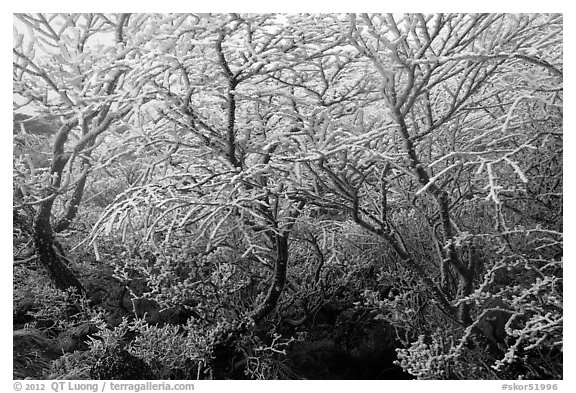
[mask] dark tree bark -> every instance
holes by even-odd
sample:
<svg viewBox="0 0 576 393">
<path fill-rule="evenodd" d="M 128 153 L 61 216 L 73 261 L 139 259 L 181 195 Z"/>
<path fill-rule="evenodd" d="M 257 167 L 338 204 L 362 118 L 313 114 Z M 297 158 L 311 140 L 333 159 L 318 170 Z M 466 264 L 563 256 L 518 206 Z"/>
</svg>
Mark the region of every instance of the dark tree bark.
<svg viewBox="0 0 576 393">
<path fill-rule="evenodd" d="M 84 293 L 84 288 L 76 276 L 67 265 L 64 258 L 60 253 L 55 246 L 55 241 L 53 232 L 49 222 L 37 216 L 34 226 L 34 241 L 40 258 L 40 262 L 47 270 L 49 275 L 57 288 L 64 290 L 69 288 L 73 288 L 80 293 Z"/>
<path fill-rule="evenodd" d="M 34 241 L 39 257 L 41 265 L 45 267 L 49 275 L 57 288 L 62 289 L 75 288 L 80 294 L 84 291 L 83 286 L 75 275 L 67 265 L 63 256 L 56 247 L 53 229 L 50 220 L 53 204 L 60 186 L 64 168 L 70 159 L 70 155 L 64 154 L 64 144 L 70 131 L 76 124 L 76 122 L 68 122 L 61 127 L 55 139 L 53 154 L 53 159 L 50 170 L 51 178 L 51 183 L 46 197 L 40 205 L 35 217 L 33 226 L 34 236 Z"/>
<path fill-rule="evenodd" d="M 276 256 L 273 279 L 265 299 L 254 311 L 252 317 L 257 322 L 261 320 L 273 310 L 276 306 L 284 288 L 286 280 L 286 275 L 289 255 L 288 248 L 288 234 L 284 234 L 282 235 L 275 235 Z"/>
<path fill-rule="evenodd" d="M 304 206 L 305 202 L 299 202 L 298 206 L 291 213 L 289 217 L 289 222 L 285 230 L 281 233 L 275 233 L 270 231 L 269 237 L 272 241 L 275 247 L 276 255 L 274 266 L 274 273 L 272 278 L 272 282 L 270 286 L 264 301 L 254 310 L 251 316 L 254 321 L 258 322 L 272 312 L 275 308 L 285 287 L 288 263 L 289 259 L 289 236 L 296 221 Z"/>
</svg>

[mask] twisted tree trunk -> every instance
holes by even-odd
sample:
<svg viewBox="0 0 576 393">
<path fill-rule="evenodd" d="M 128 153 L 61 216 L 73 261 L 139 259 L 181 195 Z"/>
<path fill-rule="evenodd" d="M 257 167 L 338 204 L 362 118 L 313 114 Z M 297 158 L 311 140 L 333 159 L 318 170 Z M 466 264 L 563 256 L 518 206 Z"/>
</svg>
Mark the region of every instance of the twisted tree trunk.
<svg viewBox="0 0 576 393">
<path fill-rule="evenodd" d="M 57 288 L 64 290 L 70 288 L 74 288 L 80 293 L 84 292 L 84 288 L 76 276 L 67 265 L 64 257 L 61 252 L 57 249 L 52 226 L 50 219 L 54 201 L 58 194 L 58 189 L 61 184 L 62 172 L 71 157 L 63 153 L 63 146 L 69 132 L 75 124 L 73 121 L 62 126 L 59 131 L 55 141 L 53 159 L 50 170 L 51 176 L 51 184 L 47 196 L 41 204 L 35 217 L 33 225 L 34 241 L 39 257 L 41 265 L 45 267 L 50 277 Z"/>
</svg>

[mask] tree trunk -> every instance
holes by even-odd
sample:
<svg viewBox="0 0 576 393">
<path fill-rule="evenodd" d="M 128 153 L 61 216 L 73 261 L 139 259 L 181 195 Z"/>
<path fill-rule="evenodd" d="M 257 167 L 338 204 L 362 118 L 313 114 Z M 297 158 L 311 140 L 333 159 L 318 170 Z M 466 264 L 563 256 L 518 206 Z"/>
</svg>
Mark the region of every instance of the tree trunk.
<svg viewBox="0 0 576 393">
<path fill-rule="evenodd" d="M 79 293 L 84 293 L 84 288 L 76 276 L 69 268 L 66 264 L 63 255 L 56 249 L 54 237 L 50 223 L 43 219 L 41 207 L 40 213 L 36 217 L 34 223 L 34 242 L 40 258 L 40 262 L 46 269 L 50 277 L 57 288 L 64 290 L 70 288 L 74 288 Z"/>
<path fill-rule="evenodd" d="M 54 156 L 50 172 L 53 175 L 51 189 L 47 192 L 48 196 L 40 205 L 34 220 L 33 228 L 34 232 L 34 242 L 40 259 L 40 263 L 45 267 L 50 277 L 57 288 L 64 290 L 70 288 L 74 288 L 80 293 L 84 292 L 83 286 L 75 275 L 66 264 L 64 257 L 55 246 L 54 233 L 50 219 L 54 200 L 57 196 L 54 190 L 57 190 L 61 183 L 62 170 L 71 156 L 63 154 L 62 148 L 68 132 L 71 128 L 68 124 L 62 127 L 58 140 L 61 143 L 55 143 Z"/>
<path fill-rule="evenodd" d="M 281 235 L 277 234 L 275 235 L 276 255 L 275 267 L 273 280 L 265 299 L 261 305 L 254 311 L 252 317 L 256 323 L 258 322 L 271 312 L 276 306 L 284 288 L 286 280 L 286 276 L 289 253 L 288 250 L 288 233 Z"/>
</svg>

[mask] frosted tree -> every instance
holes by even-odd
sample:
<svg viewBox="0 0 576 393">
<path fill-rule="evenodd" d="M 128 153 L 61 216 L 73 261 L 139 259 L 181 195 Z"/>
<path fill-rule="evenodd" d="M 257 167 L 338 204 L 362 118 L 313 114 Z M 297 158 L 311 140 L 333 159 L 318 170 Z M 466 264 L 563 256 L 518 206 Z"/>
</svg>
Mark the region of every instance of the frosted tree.
<svg viewBox="0 0 576 393">
<path fill-rule="evenodd" d="M 193 243 L 199 265 L 210 265 L 215 258 L 233 258 L 227 249 L 240 248 L 241 252 L 232 266 L 243 266 L 255 277 L 269 283 L 249 312 L 253 320 L 260 320 L 274 309 L 283 290 L 289 256 L 289 237 L 295 222 L 307 202 L 295 194 L 295 188 L 304 182 L 292 153 L 298 148 L 294 135 L 304 132 L 300 128 L 312 109 L 306 98 L 299 98 L 296 86 L 309 82 L 318 72 L 305 72 L 308 60 L 321 61 L 321 55 L 337 46 L 330 39 L 332 31 L 322 31 L 322 27 L 297 26 L 285 17 L 270 15 L 232 15 L 208 15 L 133 16 L 131 20 L 143 33 L 127 40 L 126 48 L 135 47 L 144 54 L 132 71 L 141 82 L 142 90 L 156 97 L 140 107 L 139 121 L 144 135 L 133 142 L 154 150 L 163 166 L 153 167 L 141 184 L 126 191 L 103 215 L 94 234 L 105 234 L 118 227 L 125 234 L 127 226 L 151 239 L 156 235 L 164 246 L 180 242 Z M 206 292 L 196 284 L 189 291 L 205 299 Z M 241 276 L 232 292 L 247 284 L 248 276 Z M 149 209 L 150 199 L 158 201 Z M 270 279 L 265 272 L 272 267 Z"/>
<path fill-rule="evenodd" d="M 64 289 L 70 287 L 82 290 L 81 284 L 67 266 L 63 252 L 55 243 L 54 234 L 67 228 L 76 215 L 82 198 L 87 178 L 97 160 L 92 155 L 105 132 L 114 128 L 133 108 L 136 97 L 121 93 L 127 68 L 119 64 L 128 57 L 123 45 L 125 33 L 123 28 L 129 19 L 129 15 L 120 15 L 110 18 L 102 15 L 50 14 L 24 15 L 15 15 L 19 22 L 15 27 L 13 59 L 14 96 L 20 98 L 20 103 L 15 105 L 33 104 L 42 115 L 58 116 L 62 123 L 54 138 L 50 167 L 43 173 L 30 166 L 23 169 L 24 182 L 17 194 L 24 205 L 34 206 L 36 210 L 34 221 L 34 242 L 41 262 L 46 268 L 57 287 Z M 66 206 L 56 219 L 52 220 L 54 203 L 65 196 Z M 107 41 L 106 45 L 98 43 L 99 39 Z"/>
<path fill-rule="evenodd" d="M 496 354 L 503 343 L 504 330 L 517 339 L 503 357 L 511 363 L 520 342 L 528 340 L 527 351 L 547 340 L 555 341 L 561 331 L 561 305 L 556 303 L 552 314 L 542 309 L 524 310 L 516 299 L 538 290 L 558 294 L 562 285 L 554 273 L 561 264 L 557 256 L 561 249 L 562 236 L 558 226 L 561 208 L 561 175 L 557 149 L 561 147 L 562 85 L 561 47 L 562 21 L 559 15 L 362 15 L 348 15 L 336 21 L 341 27 L 341 35 L 367 64 L 372 75 L 369 90 L 373 98 L 371 104 L 351 109 L 347 117 L 329 118 L 330 142 L 308 160 L 318 178 L 330 192 L 318 194 L 319 200 L 338 199 L 346 203 L 354 221 L 370 232 L 384 238 L 401 262 L 427 289 L 441 313 L 425 316 L 428 320 L 444 316 L 457 326 L 467 327 L 461 344 L 472 334 L 484 336 Z M 541 277 L 522 276 L 515 290 L 494 285 L 494 275 L 519 264 L 529 271 L 538 271 Z M 539 174 L 549 162 L 548 173 L 554 180 L 545 185 L 547 202 L 533 200 L 534 188 L 541 189 L 541 176 L 529 177 L 528 172 Z M 537 321 L 544 317 L 548 322 L 535 329 L 512 332 L 510 326 L 524 318 Z M 538 245 L 538 253 L 527 254 L 524 242 L 515 236 L 520 233 L 532 235 L 529 242 Z M 545 214 L 529 214 L 531 203 L 547 205 Z M 420 218 L 422 224 L 417 227 L 405 227 L 407 215 Z M 414 230 L 422 238 L 421 245 L 406 242 Z M 476 223 L 479 213 L 486 221 Z M 558 217 L 545 223 L 547 216 Z M 430 308 L 418 307 L 425 314 Z"/>
<path fill-rule="evenodd" d="M 418 378 L 510 377 L 510 367 L 523 367 L 514 376 L 556 375 L 562 348 L 562 15 L 490 14 L 169 14 L 63 15 L 17 15 L 14 51 L 14 88 L 20 102 L 32 102 L 44 113 L 59 116 L 63 122 L 54 142 L 51 167 L 44 173 L 24 159 L 14 167 L 19 180 L 18 203 L 35 208 L 35 245 L 58 287 L 81 287 L 55 246 L 53 234 L 71 227 L 89 175 L 105 168 L 129 172 L 133 175 L 102 212 L 85 244 L 119 244 L 121 256 L 106 251 L 118 277 L 128 283 L 143 279 L 146 289 L 133 289 L 135 297 L 151 298 L 167 307 L 189 304 L 200 321 L 216 331 L 214 363 L 222 362 L 244 334 L 268 323 L 301 326 L 337 295 L 353 287 L 364 295 L 354 306 L 368 310 L 394 327 L 403 348 L 399 353 L 400 365 Z M 355 274 L 365 267 L 381 289 L 359 288 Z M 238 340 L 222 344 L 229 335 Z M 224 374 L 224 365 L 213 366 Z"/>
</svg>

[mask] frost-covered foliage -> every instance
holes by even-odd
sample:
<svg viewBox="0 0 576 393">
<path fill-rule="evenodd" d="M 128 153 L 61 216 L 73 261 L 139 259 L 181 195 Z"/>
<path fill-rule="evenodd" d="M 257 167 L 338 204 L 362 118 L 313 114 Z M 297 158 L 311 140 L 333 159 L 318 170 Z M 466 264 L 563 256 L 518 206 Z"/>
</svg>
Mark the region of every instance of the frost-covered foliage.
<svg viewBox="0 0 576 393">
<path fill-rule="evenodd" d="M 159 377 L 290 378 L 291 336 L 304 336 L 323 325 L 348 326 L 342 318 L 378 319 L 393 331 L 392 345 L 398 347 L 398 364 L 415 378 L 562 378 L 563 338 L 563 167 L 563 18 L 555 14 L 177 14 L 61 15 L 16 15 L 33 36 L 16 28 L 14 50 L 14 91 L 19 100 L 34 103 L 42 113 L 61 116 L 50 167 L 38 169 L 26 148 L 36 140 L 22 131 L 15 140 L 14 178 L 17 256 L 24 267 L 39 259 L 58 287 L 81 286 L 68 276 L 59 276 L 51 261 L 76 268 L 76 275 L 94 278 L 94 264 L 104 266 L 100 278 L 114 283 L 99 313 L 109 314 L 91 351 L 98 351 L 117 335 L 131 355 L 144 360 Z M 37 318 L 53 309 L 42 303 Z M 67 246 L 56 252 L 58 239 Z"/>
</svg>

